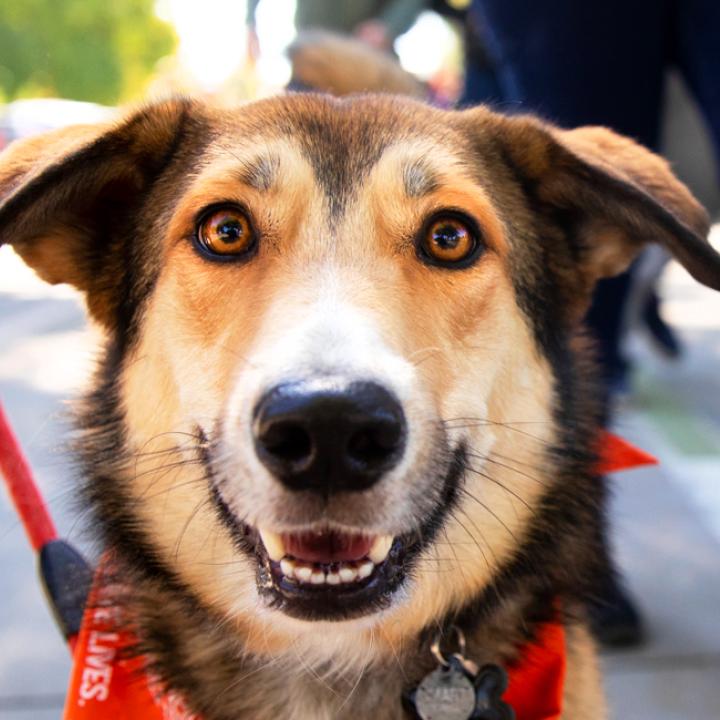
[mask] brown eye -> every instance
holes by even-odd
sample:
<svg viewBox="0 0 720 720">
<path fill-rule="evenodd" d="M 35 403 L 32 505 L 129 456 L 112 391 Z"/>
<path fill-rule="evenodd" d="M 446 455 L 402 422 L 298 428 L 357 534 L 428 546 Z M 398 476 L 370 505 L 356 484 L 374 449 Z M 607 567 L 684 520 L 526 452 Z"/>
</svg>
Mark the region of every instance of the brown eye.
<svg viewBox="0 0 720 720">
<path fill-rule="evenodd" d="M 477 234 L 471 224 L 453 216 L 444 216 L 435 220 L 427 227 L 421 240 L 420 248 L 426 259 L 435 264 L 451 266 L 463 266 L 476 257 L 479 246 Z"/>
<path fill-rule="evenodd" d="M 206 215 L 199 223 L 197 233 L 197 240 L 201 249 L 208 255 L 230 259 L 245 254 L 255 246 L 255 233 L 245 212 L 238 208 L 228 207 L 217 209 Z"/>
</svg>

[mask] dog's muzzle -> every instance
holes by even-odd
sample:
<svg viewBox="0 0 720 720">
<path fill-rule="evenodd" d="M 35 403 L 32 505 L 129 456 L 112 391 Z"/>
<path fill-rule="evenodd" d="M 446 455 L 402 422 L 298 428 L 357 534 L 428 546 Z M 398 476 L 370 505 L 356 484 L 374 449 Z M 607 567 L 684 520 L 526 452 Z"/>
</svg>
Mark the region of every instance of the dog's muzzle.
<svg viewBox="0 0 720 720">
<path fill-rule="evenodd" d="M 212 493 L 222 519 L 242 549 L 257 559 L 257 589 L 269 604 L 288 615 L 304 619 L 346 619 L 374 612 L 390 605 L 395 591 L 402 585 L 416 557 L 440 526 L 463 465 L 441 434 L 431 438 L 437 450 L 433 462 L 416 467 L 409 460 L 414 448 L 408 416 L 396 393 L 377 380 L 328 374 L 297 380 L 282 380 L 263 392 L 250 411 L 251 451 L 267 472 L 266 495 L 278 498 L 257 512 L 252 526 L 243 520 L 244 506 L 232 500 L 232 480 L 219 471 Z M 404 529 L 397 531 L 398 523 L 378 520 L 388 509 L 387 502 L 396 504 L 408 503 Z M 427 489 L 420 502 L 412 495 L 421 485 Z M 408 472 L 414 472 L 413 482 L 408 482 Z"/>
</svg>

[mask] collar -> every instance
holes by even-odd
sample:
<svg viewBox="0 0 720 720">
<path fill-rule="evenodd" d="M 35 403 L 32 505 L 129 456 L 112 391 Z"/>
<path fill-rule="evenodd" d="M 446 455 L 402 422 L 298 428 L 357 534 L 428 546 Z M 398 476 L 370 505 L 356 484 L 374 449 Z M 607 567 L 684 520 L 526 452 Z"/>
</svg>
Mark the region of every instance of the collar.
<svg viewBox="0 0 720 720">
<path fill-rule="evenodd" d="M 165 693 L 160 683 L 144 671 L 145 658 L 125 658 L 123 651 L 134 644 L 134 635 L 128 630 L 118 631 L 118 609 L 111 605 L 101 565 L 85 611 L 82 627 L 77 642 L 63 720 L 202 720 L 188 710 L 182 698 L 173 693 Z M 539 627 L 533 642 L 521 648 L 517 662 L 508 667 L 509 687 L 502 699 L 515 710 L 516 720 L 560 720 L 566 670 L 566 642 L 564 626 L 559 622 L 550 622 Z M 601 439 L 595 471 L 599 475 L 649 464 L 656 464 L 656 459 L 616 435 L 604 433 Z"/>
</svg>

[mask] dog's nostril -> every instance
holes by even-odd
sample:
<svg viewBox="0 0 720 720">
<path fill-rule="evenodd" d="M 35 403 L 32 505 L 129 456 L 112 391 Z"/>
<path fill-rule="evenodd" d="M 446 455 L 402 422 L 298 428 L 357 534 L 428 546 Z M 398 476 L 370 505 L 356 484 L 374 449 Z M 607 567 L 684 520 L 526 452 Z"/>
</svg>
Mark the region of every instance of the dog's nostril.
<svg viewBox="0 0 720 720">
<path fill-rule="evenodd" d="M 312 456 L 313 448 L 311 439 L 307 431 L 300 425 L 290 422 L 279 422 L 268 426 L 258 439 L 261 444 L 266 451 L 280 460 L 292 463 L 300 463 Z"/>
<path fill-rule="evenodd" d="M 399 423 L 390 422 L 367 426 L 359 430 L 349 438 L 346 450 L 348 457 L 357 464 L 369 468 L 384 464 L 398 451 L 402 440 L 402 435 Z"/>
<path fill-rule="evenodd" d="M 340 491 L 359 491 L 369 488 L 398 463 L 405 447 L 406 423 L 401 405 L 391 393 L 377 383 L 369 382 L 342 383 L 332 378 L 321 378 L 314 381 L 289 383 L 272 388 L 258 403 L 253 414 L 253 432 L 257 457 L 279 481 L 292 490 L 312 490 L 325 494 Z"/>
</svg>

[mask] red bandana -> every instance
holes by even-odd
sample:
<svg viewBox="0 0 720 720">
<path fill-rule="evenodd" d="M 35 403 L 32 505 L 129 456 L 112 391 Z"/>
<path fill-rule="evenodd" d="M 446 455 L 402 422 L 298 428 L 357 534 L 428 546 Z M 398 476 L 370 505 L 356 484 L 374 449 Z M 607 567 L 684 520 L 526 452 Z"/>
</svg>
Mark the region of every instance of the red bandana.
<svg viewBox="0 0 720 720">
<path fill-rule="evenodd" d="M 143 672 L 144 658 L 125 659 L 120 656 L 122 649 L 132 644 L 134 639 L 130 632 L 115 632 L 117 617 L 113 608 L 102 607 L 102 583 L 97 583 L 86 611 L 74 655 L 74 661 L 63 720 L 197 720 L 201 720 L 187 709 L 182 699 L 171 693 L 164 693 L 161 684 Z M 548 623 L 539 629 L 535 641 L 522 649 L 519 662 L 508 668 L 510 686 L 502 699 L 514 708 L 517 720 L 560 720 L 561 714 L 566 662 L 564 627 L 559 623 Z M 614 435 L 605 433 L 596 472 L 602 474 L 658 462 L 653 457 Z"/>
</svg>

